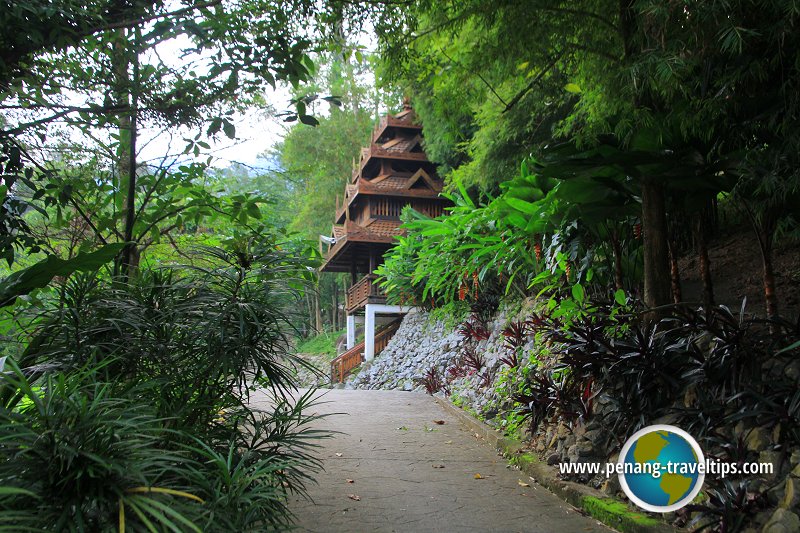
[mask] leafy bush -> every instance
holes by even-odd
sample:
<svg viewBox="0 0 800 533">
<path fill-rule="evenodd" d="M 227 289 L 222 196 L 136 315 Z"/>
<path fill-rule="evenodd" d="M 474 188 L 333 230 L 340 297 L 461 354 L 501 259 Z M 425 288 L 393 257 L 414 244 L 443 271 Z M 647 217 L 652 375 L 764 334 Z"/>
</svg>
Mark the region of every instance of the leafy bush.
<svg viewBox="0 0 800 533">
<path fill-rule="evenodd" d="M 312 393 L 294 398 L 291 366 L 302 363 L 289 355 L 289 318 L 293 300 L 300 296 L 308 271 L 304 260 L 270 247 L 259 250 L 205 250 L 204 267 L 143 271 L 129 286 L 86 275 L 74 276 L 64 284 L 61 299 L 35 317 L 19 367 L 9 361 L 10 371 L 0 376 L 0 437 L 4 444 L 0 454 L 0 529 L 13 523 L 16 529 L 98 531 L 125 527 L 132 530 L 256 531 L 288 528 L 291 522 L 285 499 L 290 492 L 301 493 L 320 463 L 312 456 L 316 440 L 327 435 L 310 427 L 316 417 L 303 414 L 312 403 Z M 260 379 L 268 383 L 269 409 L 261 411 L 249 405 L 250 386 Z"/>
<path fill-rule="evenodd" d="M 519 366 L 519 356 L 528 336 L 528 325 L 527 321 L 516 321 L 511 323 L 503 330 L 502 334 L 505 338 L 504 347 L 508 350 L 509 354 L 505 357 L 501 357 L 500 361 L 510 367 L 515 368 Z"/>
<path fill-rule="evenodd" d="M 484 354 L 472 343 L 465 343 L 462 352 L 463 352 L 462 356 L 463 364 L 474 373 L 479 373 L 486 367 L 486 360 Z"/>
<path fill-rule="evenodd" d="M 5 485 L 21 491 L 6 497 L 0 519 L 7 526 L 33 527 L 61 531 L 76 527 L 80 530 L 111 530 L 121 519 L 117 516 L 125 506 L 135 517 L 141 513 L 146 518 L 166 525 L 176 518 L 157 509 L 167 501 L 181 498 L 164 494 L 143 494 L 136 492 L 141 486 L 178 491 L 185 486 L 175 484 L 174 472 L 187 459 L 186 454 L 160 449 L 160 442 L 170 437 L 164 424 L 145 401 L 136 398 L 142 391 L 132 390 L 122 395 L 113 385 L 98 380 L 99 367 L 69 373 L 54 373 L 43 379 L 41 393 L 34 392 L 25 376 L 17 370 L 3 377 L 2 392 L 13 392 L 13 399 L 0 414 L 0 438 L 4 443 L 0 477 Z M 29 401 L 23 410 L 14 410 L 9 407 L 23 398 Z M 191 501 L 195 495 L 185 497 Z"/>
<path fill-rule="evenodd" d="M 378 268 L 382 286 L 392 301 L 433 306 L 458 301 L 479 301 L 485 293 L 497 301 L 503 295 L 528 296 L 533 288 L 592 281 L 604 288 L 616 284 L 615 289 L 621 289 L 622 279 L 636 282 L 639 274 L 631 257 L 635 257 L 641 246 L 637 240 L 624 238 L 631 228 L 630 221 L 638 212 L 637 201 L 628 184 L 596 179 L 589 175 L 572 176 L 567 181 L 532 174 L 524 161 L 518 176 L 502 184 L 501 194 L 481 204 L 472 200 L 464 187 L 457 183 L 458 191 L 446 196 L 454 203 L 445 216 L 430 219 L 409 209 L 403 213 L 404 227 L 409 231 L 386 256 L 383 265 Z"/>
<path fill-rule="evenodd" d="M 777 324 L 746 317 L 744 311 L 735 314 L 722 305 L 708 311 L 679 308 L 670 316 L 650 325 L 617 301 L 613 303 L 586 303 L 585 310 L 564 321 L 536 315 L 528 321 L 527 333 L 518 322 L 506 329 L 507 348 L 512 351 L 536 330 L 539 342 L 551 346 L 551 352 L 557 355 L 549 368 L 520 365 L 516 386 L 508 392 L 518 402 L 518 412 L 530 419 L 534 428 L 543 420 L 554 417 L 569 422 L 596 416 L 609 436 L 615 435 L 621 439 L 661 416 L 676 416 L 678 423 L 700 439 L 712 439 L 740 421 L 772 426 L 779 423 L 786 429 L 780 436 L 787 443 L 800 444 L 800 436 L 794 428 L 800 427 L 800 396 L 796 384 L 783 370 L 791 361 L 796 332 L 794 324 Z M 781 328 L 781 335 L 776 339 L 769 326 Z M 605 405 L 599 412 L 593 413 L 598 398 Z M 505 363 L 514 368 L 512 358 Z"/>
<path fill-rule="evenodd" d="M 745 524 L 757 514 L 769 507 L 766 496 L 764 492 L 753 492 L 751 485 L 751 480 L 735 480 L 710 478 L 706 481 L 709 485 L 703 490 L 708 499 L 703 504 L 692 504 L 686 507 L 684 511 L 697 513 L 695 518 L 688 524 L 692 531 L 700 532 L 705 531 L 733 532 L 741 531 Z"/>
<path fill-rule="evenodd" d="M 424 376 L 416 380 L 417 384 L 422 385 L 425 389 L 427 394 L 432 395 L 446 387 L 440 372 L 436 365 L 427 370 Z"/>
<path fill-rule="evenodd" d="M 573 424 L 579 421 L 587 421 L 592 415 L 594 397 L 591 381 L 585 382 L 571 372 L 545 367 L 529 368 L 512 392 L 511 398 L 516 405 L 515 414 L 523 420 L 528 421 L 531 432 L 535 432 L 541 423 L 550 419 L 557 419 Z"/>
</svg>

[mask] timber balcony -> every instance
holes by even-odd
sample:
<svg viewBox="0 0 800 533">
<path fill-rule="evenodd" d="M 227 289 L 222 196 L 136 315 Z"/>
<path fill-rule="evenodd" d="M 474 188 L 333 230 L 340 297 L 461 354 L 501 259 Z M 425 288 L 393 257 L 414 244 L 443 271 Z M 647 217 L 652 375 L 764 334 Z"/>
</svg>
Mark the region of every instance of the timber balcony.
<svg viewBox="0 0 800 533">
<path fill-rule="evenodd" d="M 346 310 L 347 314 L 352 314 L 357 310 L 362 308 L 367 304 L 382 304 L 386 302 L 386 295 L 382 290 L 375 282 L 377 276 L 373 274 L 368 274 L 348 289 L 346 297 Z"/>
</svg>

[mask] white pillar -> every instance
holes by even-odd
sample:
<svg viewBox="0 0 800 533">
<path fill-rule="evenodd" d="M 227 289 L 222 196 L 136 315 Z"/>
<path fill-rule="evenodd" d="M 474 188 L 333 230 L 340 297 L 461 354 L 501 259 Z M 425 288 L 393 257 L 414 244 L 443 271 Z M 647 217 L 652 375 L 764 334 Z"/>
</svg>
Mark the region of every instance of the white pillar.
<svg viewBox="0 0 800 533">
<path fill-rule="evenodd" d="M 373 304 L 366 304 L 365 309 L 365 322 L 364 341 L 365 345 L 364 350 L 365 361 L 373 361 L 375 354 L 375 309 Z"/>
<path fill-rule="evenodd" d="M 355 344 L 355 315 L 347 315 L 346 320 L 347 331 L 346 336 L 346 347 L 348 351 L 353 348 Z"/>
</svg>

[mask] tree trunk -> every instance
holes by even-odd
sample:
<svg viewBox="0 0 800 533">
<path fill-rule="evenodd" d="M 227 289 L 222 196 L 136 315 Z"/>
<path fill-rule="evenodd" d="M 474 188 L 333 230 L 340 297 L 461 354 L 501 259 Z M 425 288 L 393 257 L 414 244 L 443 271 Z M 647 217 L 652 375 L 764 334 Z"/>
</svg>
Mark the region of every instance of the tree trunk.
<svg viewBox="0 0 800 533">
<path fill-rule="evenodd" d="M 642 221 L 644 256 L 644 304 L 651 309 L 669 304 L 670 300 L 670 277 L 667 227 L 663 186 L 653 180 L 644 179 L 642 185 Z M 647 316 L 648 320 L 654 320 L 664 313 L 658 312 L 650 312 Z"/>
<path fill-rule="evenodd" d="M 306 338 L 310 336 L 311 323 L 313 312 L 313 303 L 308 290 L 305 295 L 305 300 L 307 313 L 306 317 L 303 321 L 303 338 Z"/>
<path fill-rule="evenodd" d="M 317 289 L 314 294 L 314 309 L 315 327 L 316 333 L 321 333 L 323 330 L 321 308 L 319 289 L 319 284 L 318 282 Z"/>
<path fill-rule="evenodd" d="M 713 283 L 711 278 L 710 265 L 706 237 L 706 213 L 702 212 L 696 215 L 692 228 L 698 259 L 700 276 L 702 281 L 703 289 L 702 300 L 703 298 L 703 306 L 707 313 L 714 305 Z"/>
<path fill-rule="evenodd" d="M 772 256 L 773 239 L 777 226 L 779 215 L 773 211 L 771 212 L 769 206 L 765 206 L 761 217 L 756 216 L 755 212 L 747 203 L 743 202 L 744 209 L 750 220 L 757 238 L 762 257 L 762 262 L 764 293 L 767 318 L 771 320 L 778 318 L 778 306 Z M 770 330 L 774 335 L 777 329 L 770 324 Z"/>
<path fill-rule="evenodd" d="M 773 267 L 772 248 L 772 240 L 773 234 L 767 229 L 762 229 L 760 239 L 760 246 L 762 254 L 763 278 L 764 292 L 767 318 L 771 320 L 778 318 L 778 308 L 775 279 Z"/>
<path fill-rule="evenodd" d="M 677 247 L 677 242 L 672 238 L 669 243 L 669 250 L 670 274 L 671 288 L 673 303 L 678 304 L 682 303 L 682 292 Z"/>
<path fill-rule="evenodd" d="M 618 232 L 614 229 L 611 233 L 611 239 L 614 261 L 614 273 L 615 288 L 619 290 L 624 288 L 623 283 L 622 258 L 621 245 Z"/>
<path fill-rule="evenodd" d="M 133 243 L 133 233 L 135 221 L 136 179 L 136 153 L 139 68 L 138 47 L 138 29 L 132 31 L 136 32 L 133 43 L 129 42 L 125 29 L 117 31 L 117 39 L 113 46 L 111 60 L 114 66 L 117 102 L 126 109 L 118 118 L 119 136 L 118 162 L 120 189 L 125 194 L 123 239 L 126 244 L 122 252 L 119 272 L 124 280 L 128 279 L 138 262 L 138 256 L 135 243 Z M 128 49 L 133 46 L 133 53 Z"/>
</svg>

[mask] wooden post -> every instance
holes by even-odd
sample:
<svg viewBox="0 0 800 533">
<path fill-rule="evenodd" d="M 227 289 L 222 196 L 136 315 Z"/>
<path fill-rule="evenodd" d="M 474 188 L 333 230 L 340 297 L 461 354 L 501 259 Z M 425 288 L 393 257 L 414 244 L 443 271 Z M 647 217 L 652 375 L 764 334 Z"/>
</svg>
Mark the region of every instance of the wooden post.
<svg viewBox="0 0 800 533">
<path fill-rule="evenodd" d="M 315 326 L 316 334 L 322 333 L 323 331 L 322 317 L 321 313 L 320 290 L 321 288 L 319 283 L 318 283 L 315 291 L 313 297 L 314 308 L 315 322 Z"/>
</svg>

